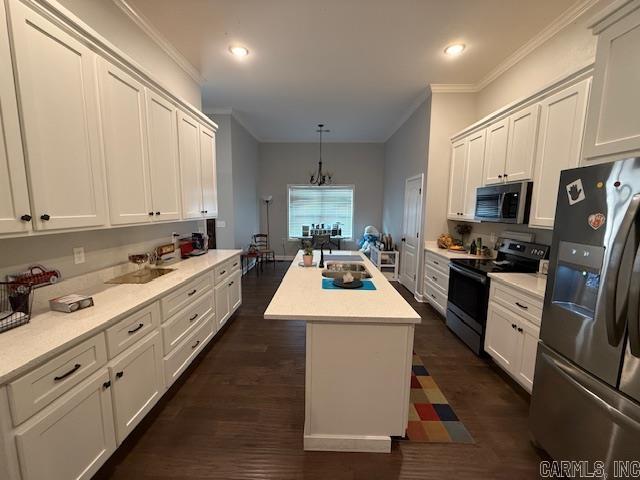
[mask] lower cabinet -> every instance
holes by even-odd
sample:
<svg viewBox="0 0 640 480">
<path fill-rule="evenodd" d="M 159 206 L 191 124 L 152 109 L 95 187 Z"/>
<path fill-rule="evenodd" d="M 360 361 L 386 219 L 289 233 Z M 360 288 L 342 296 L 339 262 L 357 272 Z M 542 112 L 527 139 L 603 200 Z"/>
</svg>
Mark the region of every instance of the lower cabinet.
<svg viewBox="0 0 640 480">
<path fill-rule="evenodd" d="M 217 329 L 219 329 L 225 324 L 228 319 L 242 303 L 241 288 L 241 270 L 238 269 L 222 280 L 215 288 L 216 315 Z"/>
<path fill-rule="evenodd" d="M 162 372 L 162 344 L 160 332 L 156 331 L 115 359 L 109 369 L 112 392 L 117 440 L 119 445 L 151 409 L 164 392 L 164 384 Z"/>
<path fill-rule="evenodd" d="M 108 371 L 103 369 L 70 392 L 59 399 L 19 428 L 15 433 L 23 480 L 50 480 L 89 479 L 114 451 L 116 446 L 111 395 Z"/>
<path fill-rule="evenodd" d="M 190 364 L 193 359 L 209 341 L 216 331 L 212 318 L 204 322 L 169 355 L 164 360 L 165 385 L 168 388 L 173 384 Z"/>
</svg>

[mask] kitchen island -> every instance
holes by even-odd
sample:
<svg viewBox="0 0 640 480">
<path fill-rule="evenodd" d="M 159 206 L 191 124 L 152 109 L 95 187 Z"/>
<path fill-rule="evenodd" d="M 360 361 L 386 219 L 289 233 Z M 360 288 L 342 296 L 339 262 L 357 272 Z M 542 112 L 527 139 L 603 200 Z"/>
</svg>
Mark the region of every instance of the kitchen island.
<svg viewBox="0 0 640 480">
<path fill-rule="evenodd" d="M 404 436 L 408 418 L 413 342 L 415 324 L 420 323 L 420 317 L 374 265 L 361 252 L 339 251 L 325 257 L 325 263 L 354 261 L 347 256 L 358 256 L 357 263 L 363 264 L 370 274 L 375 290 L 363 290 L 323 289 L 322 269 L 317 267 L 300 267 L 303 251 L 299 251 L 263 316 L 270 320 L 306 320 L 306 369 L 304 450 L 371 452 L 391 452 L 391 436 Z M 319 262 L 319 252 L 314 252 L 314 261 Z"/>
</svg>

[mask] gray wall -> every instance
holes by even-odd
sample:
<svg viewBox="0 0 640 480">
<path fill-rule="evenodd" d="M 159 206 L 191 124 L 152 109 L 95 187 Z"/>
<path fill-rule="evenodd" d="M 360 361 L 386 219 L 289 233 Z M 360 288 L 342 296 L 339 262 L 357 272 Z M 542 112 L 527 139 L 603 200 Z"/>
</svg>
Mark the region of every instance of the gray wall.
<svg viewBox="0 0 640 480">
<path fill-rule="evenodd" d="M 357 240 L 361 238 L 366 225 L 373 225 L 380 229 L 382 222 L 384 158 L 384 145 L 372 143 L 328 143 L 323 145 L 323 168 L 333 173 L 335 184 L 355 184 L 354 209 L 354 242 L 343 242 L 343 248 L 355 248 Z M 318 155 L 318 143 L 262 143 L 259 147 L 259 167 L 258 198 L 267 195 L 273 195 L 273 202 L 270 207 L 270 227 L 271 245 L 279 256 L 290 256 L 295 254 L 299 248 L 299 242 L 288 241 L 287 228 L 287 184 L 307 184 L 309 177 L 309 173 L 317 169 Z M 261 229 L 266 232 L 266 208 L 260 207 Z"/>
<path fill-rule="evenodd" d="M 429 97 L 423 102 L 387 141 L 384 145 L 384 193 L 383 232 L 392 234 L 393 240 L 397 245 L 402 235 L 405 183 L 406 179 L 426 172 L 428 158 L 431 98 Z"/>
<path fill-rule="evenodd" d="M 216 134 L 216 167 L 217 187 L 218 215 L 216 223 L 216 242 L 218 248 L 234 248 L 235 244 L 234 223 L 233 184 L 231 115 L 216 115 L 211 118 L 218 124 L 218 130 Z"/>
<path fill-rule="evenodd" d="M 231 135 L 233 167 L 233 191 L 235 248 L 245 248 L 250 244 L 252 235 L 259 232 L 259 204 L 257 195 L 258 183 L 258 141 L 232 116 L 231 121 Z"/>
</svg>

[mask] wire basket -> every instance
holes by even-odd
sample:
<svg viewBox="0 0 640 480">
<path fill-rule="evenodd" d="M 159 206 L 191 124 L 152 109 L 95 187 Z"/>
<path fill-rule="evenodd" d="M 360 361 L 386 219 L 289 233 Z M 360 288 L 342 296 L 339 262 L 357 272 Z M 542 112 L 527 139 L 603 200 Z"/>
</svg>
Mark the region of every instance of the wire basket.
<svg viewBox="0 0 640 480">
<path fill-rule="evenodd" d="M 15 282 L 0 282 L 0 332 L 2 332 L 28 323 L 30 320 L 33 297 L 33 290 L 30 284 Z"/>
</svg>

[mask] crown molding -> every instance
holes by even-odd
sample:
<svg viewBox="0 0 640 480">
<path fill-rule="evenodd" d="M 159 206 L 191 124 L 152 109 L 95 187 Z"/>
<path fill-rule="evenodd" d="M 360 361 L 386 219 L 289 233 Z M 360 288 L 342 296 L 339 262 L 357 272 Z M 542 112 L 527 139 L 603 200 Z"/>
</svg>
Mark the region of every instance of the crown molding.
<svg viewBox="0 0 640 480">
<path fill-rule="evenodd" d="M 476 91 L 480 91 L 519 62 L 537 48 L 578 18 L 598 2 L 600 0 L 579 0 L 570 7 L 545 28 L 519 48 L 492 70 L 481 80 L 475 84 Z"/>
<path fill-rule="evenodd" d="M 430 84 L 429 87 L 432 93 L 476 93 L 480 90 L 476 84 Z"/>
<path fill-rule="evenodd" d="M 155 43 L 192 79 L 201 87 L 206 82 L 206 78 L 202 76 L 195 66 L 188 61 L 153 25 L 145 16 L 130 5 L 127 0 L 112 0 L 115 4 Z"/>
</svg>

